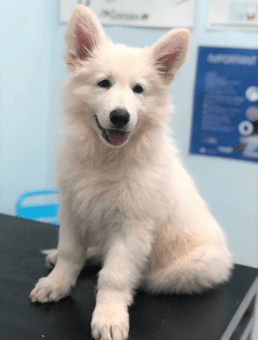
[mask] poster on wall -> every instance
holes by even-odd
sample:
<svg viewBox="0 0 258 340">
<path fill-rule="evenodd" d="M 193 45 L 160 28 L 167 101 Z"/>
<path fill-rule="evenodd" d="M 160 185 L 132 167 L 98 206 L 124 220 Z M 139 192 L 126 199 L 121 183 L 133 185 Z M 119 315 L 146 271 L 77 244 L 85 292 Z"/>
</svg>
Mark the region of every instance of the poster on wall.
<svg viewBox="0 0 258 340">
<path fill-rule="evenodd" d="M 60 21 L 63 23 L 68 21 L 76 4 L 82 4 L 90 8 L 98 18 L 102 25 L 121 26 L 150 27 L 168 28 L 181 27 L 191 28 L 194 26 L 195 10 L 195 6 L 196 0 L 60 0 Z"/>
<path fill-rule="evenodd" d="M 258 0 L 209 0 L 209 11 L 207 25 L 207 29 L 224 30 L 230 30 L 253 31 L 258 31 Z"/>
<path fill-rule="evenodd" d="M 223 157 L 248 161 L 258 162 L 258 50 L 226 48 L 199 47 L 198 63 L 195 86 L 190 153 L 209 156 Z"/>
</svg>

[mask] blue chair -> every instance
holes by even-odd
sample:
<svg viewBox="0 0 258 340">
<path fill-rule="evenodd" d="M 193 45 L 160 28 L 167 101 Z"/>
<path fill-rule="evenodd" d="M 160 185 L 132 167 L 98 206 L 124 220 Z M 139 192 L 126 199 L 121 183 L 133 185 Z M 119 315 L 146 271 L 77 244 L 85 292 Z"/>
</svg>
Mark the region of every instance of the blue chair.
<svg viewBox="0 0 258 340">
<path fill-rule="evenodd" d="M 23 193 L 18 199 L 16 203 L 16 216 L 25 218 L 29 219 L 38 220 L 58 225 L 59 224 L 58 219 L 58 215 L 59 203 L 47 204 L 39 204 L 25 205 L 23 204 L 26 199 L 33 196 L 38 197 L 47 197 L 47 195 L 58 194 L 60 193 L 59 190 L 51 189 L 44 189 L 42 190 L 28 191 Z"/>
</svg>

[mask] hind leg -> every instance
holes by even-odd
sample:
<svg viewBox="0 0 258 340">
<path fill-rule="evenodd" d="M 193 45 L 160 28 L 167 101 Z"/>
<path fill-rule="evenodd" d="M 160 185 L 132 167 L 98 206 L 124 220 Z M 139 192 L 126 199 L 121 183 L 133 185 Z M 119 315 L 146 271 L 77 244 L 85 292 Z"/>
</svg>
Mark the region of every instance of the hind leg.
<svg viewBox="0 0 258 340">
<path fill-rule="evenodd" d="M 230 277 L 232 265 L 230 260 L 231 256 L 227 248 L 211 245 L 200 245 L 191 251 L 174 260 L 174 261 L 165 267 L 159 269 L 154 272 L 152 270 L 146 275 L 143 287 L 148 291 L 156 293 L 162 292 L 171 293 L 200 293 L 205 290 L 215 287 L 218 284 L 227 281 Z"/>
<path fill-rule="evenodd" d="M 46 255 L 45 262 L 47 267 L 49 268 L 53 268 L 55 265 L 57 261 L 58 255 L 58 249 L 49 249 L 47 250 L 42 250 L 41 253 L 45 255 Z"/>
<path fill-rule="evenodd" d="M 58 257 L 58 249 L 48 249 L 50 250 L 45 250 L 41 251 L 45 256 L 46 254 L 45 262 L 47 267 L 49 268 L 53 268 L 55 265 L 57 261 Z M 89 247 L 85 255 L 85 260 L 90 259 L 88 258 L 96 257 L 100 256 L 100 249 L 99 251 L 98 247 Z"/>
</svg>

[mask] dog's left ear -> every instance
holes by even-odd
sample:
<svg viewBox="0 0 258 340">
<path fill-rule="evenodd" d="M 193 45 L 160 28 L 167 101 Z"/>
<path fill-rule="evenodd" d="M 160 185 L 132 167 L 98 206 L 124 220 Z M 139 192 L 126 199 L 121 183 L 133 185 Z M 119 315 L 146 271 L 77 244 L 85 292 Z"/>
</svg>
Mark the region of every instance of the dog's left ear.
<svg viewBox="0 0 258 340">
<path fill-rule="evenodd" d="M 171 83 L 177 71 L 187 58 L 188 47 L 189 43 L 189 30 L 181 28 L 179 29 L 172 29 L 155 43 L 151 48 L 151 52 L 152 56 L 155 66 L 158 70 L 164 79 L 167 84 Z"/>
</svg>

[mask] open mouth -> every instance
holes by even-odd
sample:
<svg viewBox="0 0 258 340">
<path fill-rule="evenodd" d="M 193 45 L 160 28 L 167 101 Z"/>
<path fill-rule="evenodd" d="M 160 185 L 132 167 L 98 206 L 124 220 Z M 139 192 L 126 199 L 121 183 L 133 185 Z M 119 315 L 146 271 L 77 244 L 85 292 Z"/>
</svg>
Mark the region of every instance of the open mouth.
<svg viewBox="0 0 258 340">
<path fill-rule="evenodd" d="M 124 143 L 127 138 L 128 132 L 118 129 L 106 129 L 101 126 L 96 115 L 95 115 L 94 119 L 95 118 L 97 125 L 102 132 L 102 135 L 104 139 L 108 142 L 113 145 L 120 145 Z"/>
</svg>

